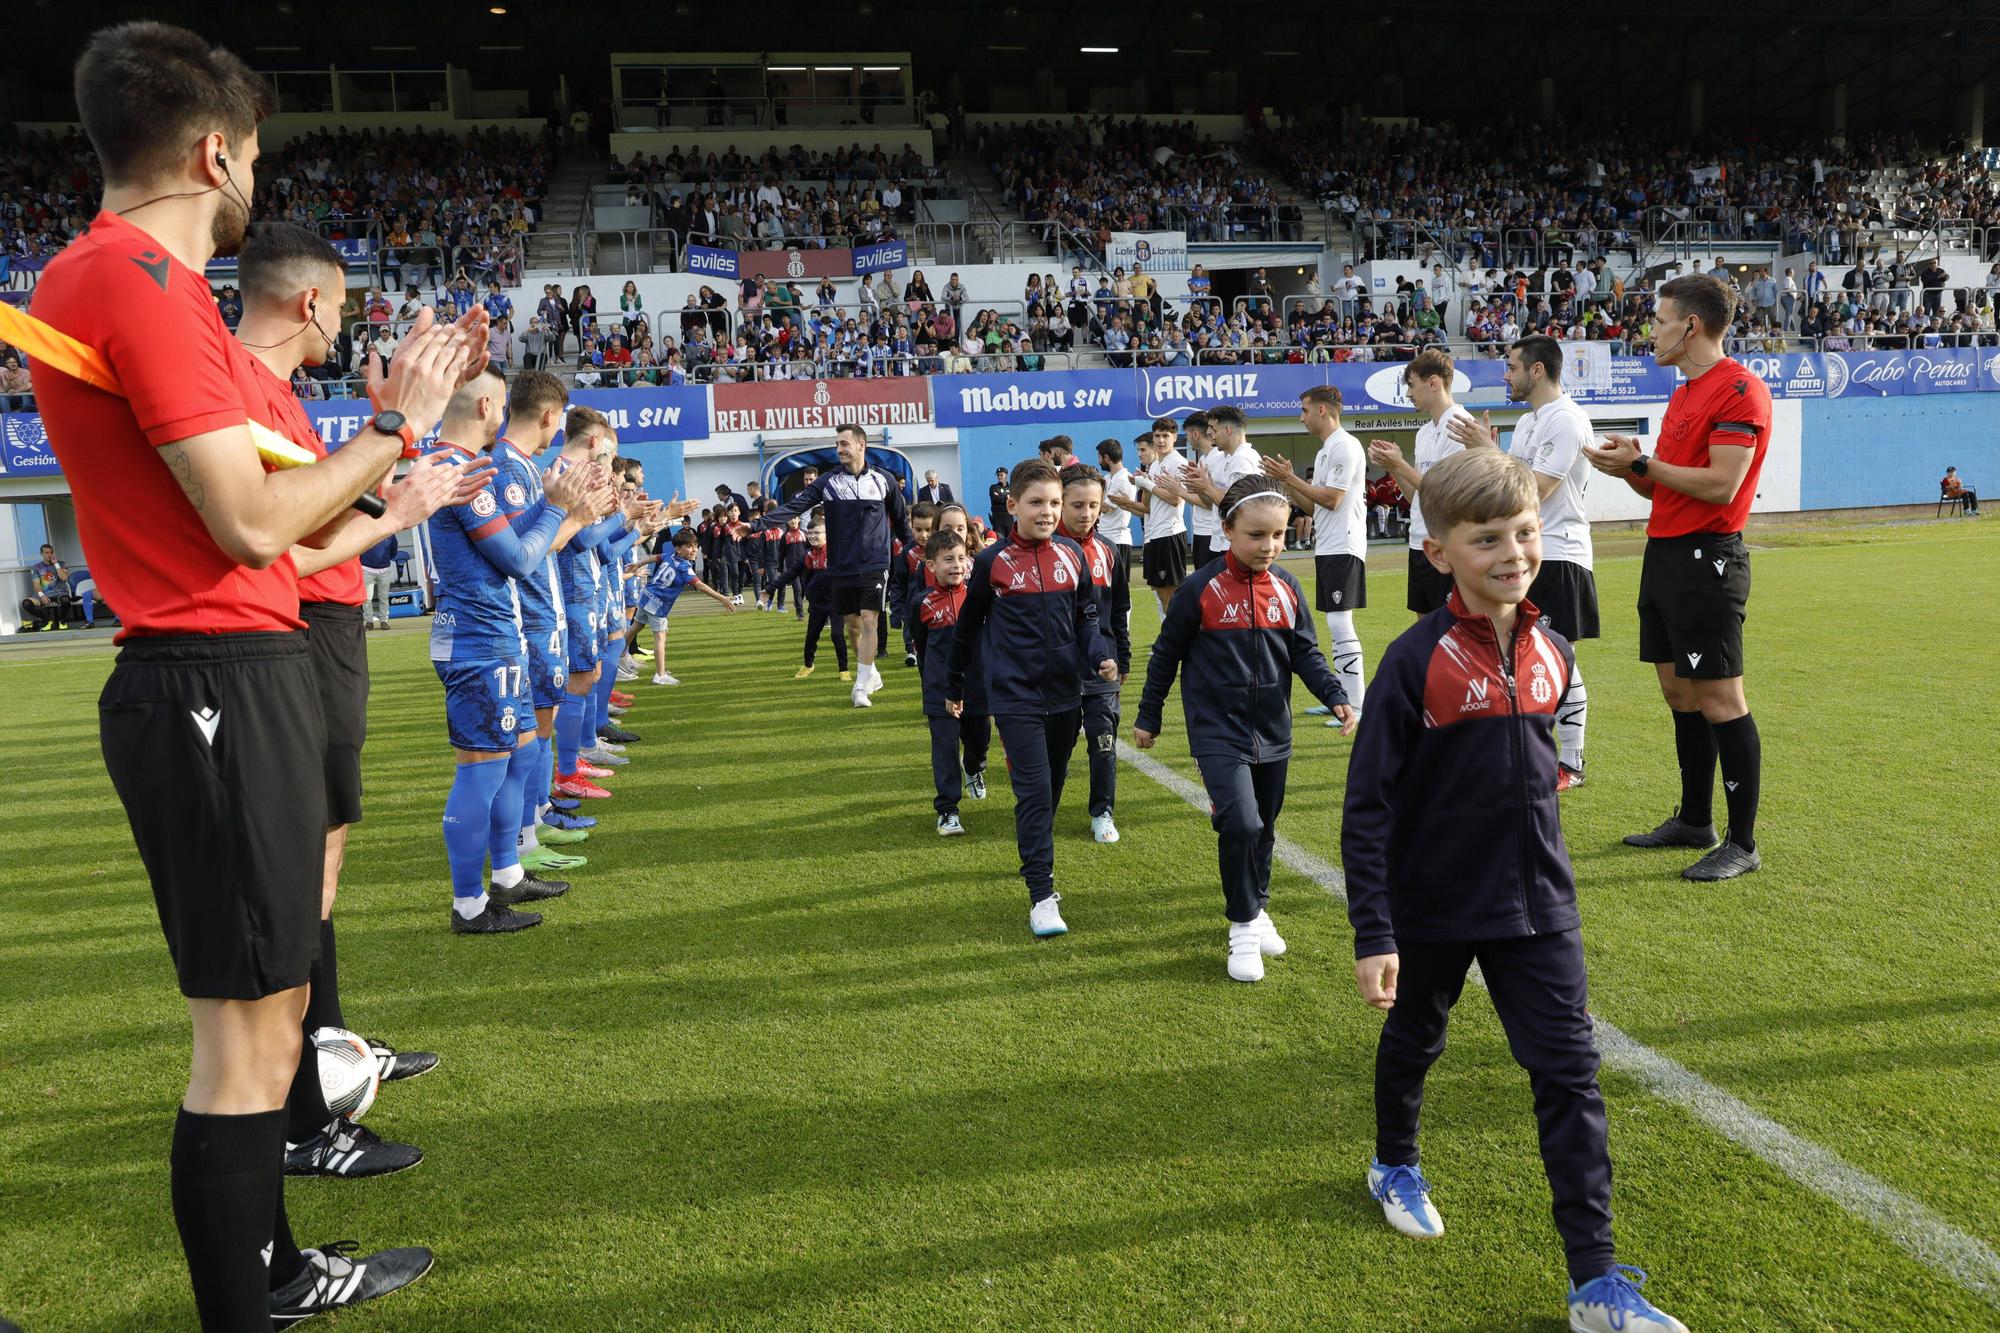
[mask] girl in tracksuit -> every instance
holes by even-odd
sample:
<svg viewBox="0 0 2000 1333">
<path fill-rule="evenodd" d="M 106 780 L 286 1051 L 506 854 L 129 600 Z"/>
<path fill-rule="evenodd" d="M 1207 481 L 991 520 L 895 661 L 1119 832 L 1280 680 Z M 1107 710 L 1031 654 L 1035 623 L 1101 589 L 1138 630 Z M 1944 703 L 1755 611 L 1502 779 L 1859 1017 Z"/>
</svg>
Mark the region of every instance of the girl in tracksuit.
<svg viewBox="0 0 2000 1333">
<path fill-rule="evenodd" d="M 1016 802 L 1016 833 L 1022 876 L 1029 890 L 1031 932 L 1042 937 L 1066 933 L 1054 885 L 1053 818 L 1081 721 L 1081 682 L 1092 674 L 1115 680 L 1118 668 L 1098 629 L 1096 597 L 1091 593 L 1082 549 L 1058 531 L 1062 502 L 1061 476 L 1053 465 L 1036 458 L 1017 465 L 1010 480 L 1011 536 L 976 556 L 952 645 L 945 681 L 946 703 L 956 717 L 962 715 L 968 673 L 975 657 L 983 658 L 988 671 L 989 705 L 1004 746 Z"/>
<path fill-rule="evenodd" d="M 975 658 L 968 670 L 960 714 L 954 717 L 947 703 L 945 679 L 950 657 L 950 643 L 966 597 L 971 555 L 963 538 L 952 531 L 934 534 L 926 547 L 926 562 L 914 577 L 920 590 L 904 623 L 912 625 L 914 650 L 921 661 L 923 710 L 929 724 L 938 834 L 953 837 L 965 831 L 958 817 L 961 796 L 986 799 L 984 775 L 991 736 L 987 682 L 983 662 Z"/>
<path fill-rule="evenodd" d="M 797 518 L 789 519 L 782 536 L 779 578 L 773 597 L 773 609 L 783 611 L 785 588 L 797 581 L 804 564 L 808 539 Z M 796 589 L 794 598 L 796 619 L 804 620 L 806 614 L 805 599 L 802 589 Z"/>
<path fill-rule="evenodd" d="M 831 577 L 828 572 L 828 552 L 825 526 L 816 523 L 808 532 L 808 547 L 795 577 L 799 602 L 810 606 L 804 645 L 803 664 L 794 679 L 805 679 L 813 673 L 818 643 L 822 633 L 834 619 L 835 599 Z M 849 677 L 847 638 L 836 623 L 833 636 L 838 667 L 843 681 Z"/>
<path fill-rule="evenodd" d="M 1160 730 L 1167 693 L 1184 667 L 1181 693 L 1189 743 L 1211 802 L 1229 930 L 1228 975 L 1250 983 L 1263 977 L 1263 957 L 1280 955 L 1285 946 L 1266 910 L 1278 813 L 1282 808 L 1291 743 L 1290 687 L 1295 674 L 1351 733 L 1354 716 L 1342 687 L 1317 647 L 1313 616 L 1295 578 L 1274 563 L 1284 549 L 1290 503 L 1268 478 L 1250 475 L 1232 484 L 1221 505 L 1226 556 L 1183 584 L 1173 595 L 1153 649 L 1135 725 L 1135 744 L 1149 749 Z"/>
</svg>

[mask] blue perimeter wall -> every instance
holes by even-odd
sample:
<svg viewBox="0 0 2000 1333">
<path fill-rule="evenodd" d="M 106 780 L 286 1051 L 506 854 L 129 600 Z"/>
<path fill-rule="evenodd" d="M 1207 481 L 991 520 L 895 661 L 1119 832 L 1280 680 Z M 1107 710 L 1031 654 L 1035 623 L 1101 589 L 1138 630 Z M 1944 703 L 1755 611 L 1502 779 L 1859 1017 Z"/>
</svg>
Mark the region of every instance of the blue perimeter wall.
<svg viewBox="0 0 2000 1333">
<path fill-rule="evenodd" d="M 986 494 L 996 468 L 1012 469 L 1017 462 L 1036 457 L 1039 441 L 1058 434 L 1069 435 L 1079 458 L 1095 467 L 1097 442 L 1108 438 L 1120 440 L 1124 448 L 1124 463 L 1129 471 L 1139 464 L 1133 439 L 1151 428 L 1152 418 L 1124 420 L 1093 420 L 1022 425 L 959 428 L 960 474 L 966 493 L 960 497 L 969 509 L 977 509 L 985 517 Z M 1139 518 L 1132 518 L 1135 545 L 1144 543 Z"/>
<path fill-rule="evenodd" d="M 1975 491 L 2000 495 L 2000 394 L 1972 393 L 1873 399 L 1851 397 L 1803 401 L 1800 505 L 1805 510 L 1934 503 L 1945 467 L 1954 466 Z"/>
</svg>

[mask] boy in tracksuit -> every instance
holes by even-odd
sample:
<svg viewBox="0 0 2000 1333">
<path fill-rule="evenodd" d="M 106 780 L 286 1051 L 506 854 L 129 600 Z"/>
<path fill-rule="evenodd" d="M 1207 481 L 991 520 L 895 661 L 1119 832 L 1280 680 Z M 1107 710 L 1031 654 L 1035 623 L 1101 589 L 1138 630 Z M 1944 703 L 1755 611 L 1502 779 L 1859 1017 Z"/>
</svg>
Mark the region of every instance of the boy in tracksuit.
<svg viewBox="0 0 2000 1333">
<path fill-rule="evenodd" d="M 893 541 L 887 588 L 888 615 L 891 626 L 900 630 L 905 653 L 905 666 L 919 665 L 914 645 L 913 602 L 925 592 L 923 575 L 927 562 L 928 540 L 934 530 L 935 508 L 930 502 L 919 500 L 910 505 L 909 524 L 915 540 L 907 545 L 899 541 Z"/>
<path fill-rule="evenodd" d="M 1189 746 L 1210 799 L 1229 929 L 1227 971 L 1235 981 L 1256 982 L 1264 976 L 1263 957 L 1281 955 L 1286 947 L 1267 911 L 1277 815 L 1282 810 L 1291 746 L 1290 685 L 1294 674 L 1350 729 L 1353 715 L 1342 687 L 1318 649 L 1314 622 L 1298 584 L 1276 561 L 1284 549 L 1290 505 L 1275 483 L 1260 474 L 1238 479 L 1219 504 L 1223 559 L 1207 564 L 1174 591 L 1153 649 L 1135 725 L 1135 745 L 1150 749 L 1160 731 L 1167 692 L 1182 669 L 1181 693 Z"/>
<path fill-rule="evenodd" d="M 826 527 L 816 520 L 807 531 L 807 548 L 793 580 L 797 585 L 797 598 L 800 605 L 810 605 L 810 610 L 804 644 L 803 664 L 793 679 L 806 679 L 813 674 L 819 637 L 834 618 L 835 595 L 828 567 L 829 555 L 826 543 Z M 847 638 L 836 623 L 833 637 L 840 677 L 844 682 L 850 678 Z"/>
<path fill-rule="evenodd" d="M 785 588 L 796 581 L 803 566 L 808 539 L 797 516 L 789 519 L 781 537 L 780 568 L 772 599 L 772 608 L 781 612 L 784 608 Z M 802 592 L 795 591 L 794 601 L 797 618 L 803 620 L 805 616 L 805 600 Z"/>
<path fill-rule="evenodd" d="M 973 558 L 963 538 L 954 532 L 939 532 L 928 539 L 925 567 L 916 580 L 922 592 L 909 609 L 921 663 L 923 710 L 929 725 L 938 835 L 957 836 L 966 832 L 958 816 L 961 795 L 980 801 L 987 797 L 984 776 L 991 735 L 986 674 L 982 660 L 975 658 L 968 669 L 960 715 L 954 716 L 946 703 L 946 679 L 951 641 L 965 598 Z M 930 652 L 933 636 L 939 641 Z"/>
<path fill-rule="evenodd" d="M 1098 630 L 1096 597 L 1089 590 L 1082 549 L 1058 531 L 1062 501 L 1061 476 L 1054 466 L 1037 458 L 1018 464 L 1011 475 L 1009 509 L 1015 523 L 1009 538 L 976 556 L 953 642 L 945 682 L 947 705 L 954 716 L 962 716 L 967 676 L 974 657 L 983 656 L 988 670 L 989 704 L 1006 753 L 1016 802 L 1016 838 L 1030 901 L 1030 928 L 1038 938 L 1066 933 L 1054 885 L 1053 820 L 1081 720 L 1081 682 L 1092 674 L 1115 681 L 1118 667 Z"/>
<path fill-rule="evenodd" d="M 1084 553 L 1089 584 L 1097 601 L 1097 620 L 1101 633 L 1111 642 L 1118 671 L 1116 681 L 1089 677 L 1082 684 L 1082 726 L 1089 768 L 1089 810 L 1093 839 L 1100 844 L 1116 843 L 1120 836 L 1113 819 L 1116 789 L 1120 691 L 1130 665 L 1129 585 L 1110 545 L 1095 534 L 1103 503 L 1104 479 L 1099 469 L 1080 463 L 1063 468 L 1061 475 L 1064 491 L 1062 530 Z"/>
<path fill-rule="evenodd" d="M 778 610 L 776 599 L 782 564 L 782 545 L 786 530 L 778 527 L 770 527 L 753 534 L 759 545 L 759 571 L 758 586 L 760 608 L 766 610 Z M 766 510 L 776 507 L 767 500 L 764 504 Z"/>
<path fill-rule="evenodd" d="M 709 581 L 717 590 L 733 598 L 740 594 L 739 568 L 741 543 L 737 530 L 741 517 L 732 504 L 721 507 L 717 515 L 716 526 L 712 541 L 712 561 L 715 577 Z"/>
<path fill-rule="evenodd" d="M 1426 1072 L 1444 1049 L 1448 1015 L 1476 961 L 1514 1055 L 1530 1074 L 1543 1160 L 1570 1274 L 1569 1326 L 1584 1333 L 1686 1333 L 1683 1324 L 1653 1307 L 1636 1289 L 1644 1274 L 1615 1264 L 1611 1222 L 1611 1170 L 1572 869 L 1558 815 L 1556 719 L 1571 683 L 1574 655 L 1569 643 L 1543 626 L 1526 593 L 1541 565 L 1538 487 L 1526 465 L 1492 449 L 1455 453 L 1428 472 L 1418 499 L 1428 532 L 1423 553 L 1455 582 L 1446 605 L 1424 616 L 1389 646 L 1368 689 L 1368 707 L 1350 759 L 1341 842 L 1360 989 L 1365 1001 L 1387 1011 L 1376 1060 L 1377 1144 L 1367 1183 L 1391 1224 L 1407 1236 L 1436 1237 L 1444 1228 L 1418 1166 L 1417 1133 Z"/>
</svg>

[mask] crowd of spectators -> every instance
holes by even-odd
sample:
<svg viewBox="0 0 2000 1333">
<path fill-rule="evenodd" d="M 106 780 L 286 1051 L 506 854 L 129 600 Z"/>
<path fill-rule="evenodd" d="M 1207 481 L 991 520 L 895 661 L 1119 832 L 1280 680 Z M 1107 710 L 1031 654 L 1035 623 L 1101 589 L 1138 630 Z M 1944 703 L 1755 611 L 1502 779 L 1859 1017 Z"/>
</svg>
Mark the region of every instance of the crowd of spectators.
<svg viewBox="0 0 2000 1333">
<path fill-rule="evenodd" d="M 1552 261 L 1557 251 L 1582 260 L 1625 249 L 1637 260 L 1646 241 L 1674 222 L 1694 223 L 1711 240 L 1779 241 L 1788 253 L 1812 251 L 1830 264 L 1846 263 L 1883 244 L 1883 235 L 1960 223 L 1978 229 L 2000 227 L 2000 191 L 1991 172 L 1969 154 L 1928 149 L 1910 135 L 1787 137 L 1720 133 L 1690 138 L 1577 122 L 1555 127 L 1531 125 L 1511 116 L 1467 128 L 1440 121 L 1414 128 L 1367 122 L 1347 134 L 1316 120 L 1259 129 L 1252 142 L 1261 159 L 1280 164 L 1290 180 L 1350 226 L 1372 256 L 1439 257 L 1454 265 L 1471 256 L 1484 267 Z M 1991 251 L 2000 241 L 1957 229 Z"/>
<path fill-rule="evenodd" d="M 1296 209 L 1281 206 L 1266 177 L 1244 163 L 1232 147 L 1202 137 L 1192 124 L 1113 118 L 1107 115 L 984 127 L 978 131 L 973 153 L 990 168 L 1006 203 L 1031 222 L 1047 222 L 1095 247 L 1093 257 L 1101 263 L 1114 231 L 1184 231 L 1192 242 L 1294 239 L 1303 222 Z"/>
</svg>

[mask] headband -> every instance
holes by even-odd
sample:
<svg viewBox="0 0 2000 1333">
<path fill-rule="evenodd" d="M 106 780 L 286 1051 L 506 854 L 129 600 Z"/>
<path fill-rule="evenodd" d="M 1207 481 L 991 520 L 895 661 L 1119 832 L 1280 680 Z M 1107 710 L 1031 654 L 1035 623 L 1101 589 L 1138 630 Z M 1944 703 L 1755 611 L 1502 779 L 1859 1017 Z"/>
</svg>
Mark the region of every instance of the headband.
<svg viewBox="0 0 2000 1333">
<path fill-rule="evenodd" d="M 1265 498 L 1285 500 L 1284 492 L 1274 489 L 1253 491 L 1241 497 L 1222 512 L 1224 522 L 1231 518 L 1236 510 L 1246 503 Z"/>
</svg>

